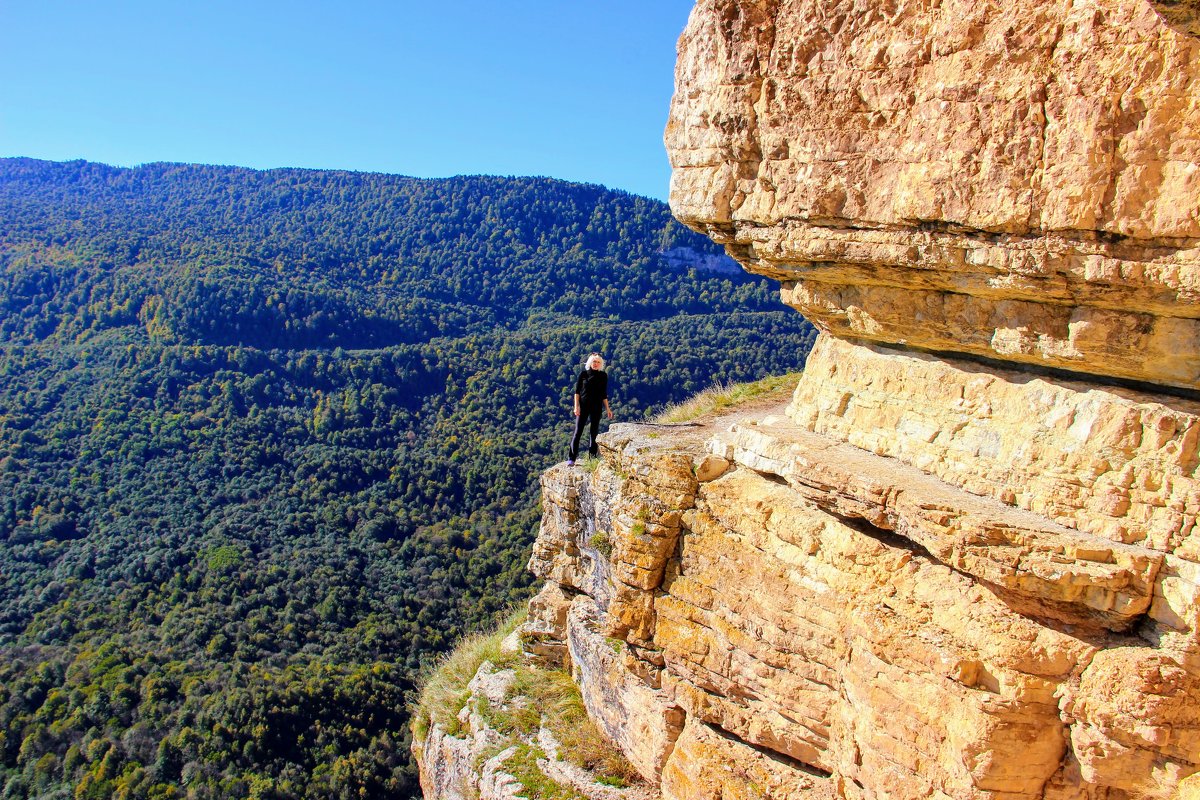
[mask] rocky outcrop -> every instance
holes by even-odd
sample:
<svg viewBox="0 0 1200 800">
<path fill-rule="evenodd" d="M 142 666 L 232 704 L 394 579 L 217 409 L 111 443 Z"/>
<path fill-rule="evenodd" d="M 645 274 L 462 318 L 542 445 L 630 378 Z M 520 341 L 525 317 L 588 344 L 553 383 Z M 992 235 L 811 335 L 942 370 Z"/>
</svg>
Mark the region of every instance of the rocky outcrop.
<svg viewBox="0 0 1200 800">
<path fill-rule="evenodd" d="M 1116 0 L 1104 2 L 918 2 L 898 5 L 867 0 L 700 0 L 680 41 L 674 101 L 665 139 L 674 168 L 670 202 L 678 218 L 724 242 L 747 269 L 783 280 L 785 299 L 820 327 L 841 337 L 971 355 L 1195 389 L 1200 381 L 1200 40 L 1185 30 L 1195 19 L 1195 4 Z"/>
<path fill-rule="evenodd" d="M 965 489 L 1111 539 L 1200 556 L 1192 537 L 1196 521 L 1185 509 L 1195 508 L 1197 447 L 1200 432 L 1195 423 L 1200 404 L 1148 393 L 1094 386 L 1082 381 L 1065 381 L 917 353 L 856 344 L 825 337 L 819 341 L 806 366 L 807 379 L 801 383 L 789 412 L 801 427 L 914 466 Z"/>
<path fill-rule="evenodd" d="M 1171 797 L 1180 781 L 1200 769 L 1200 659 L 1197 652 L 1195 562 L 1152 547 L 1088 533 L 955 485 L 916 468 L 800 426 L 779 407 L 693 426 L 614 425 L 593 472 L 560 465 L 543 475 L 544 518 L 531 570 L 549 581 L 530 623 L 544 641 L 562 641 L 592 716 L 649 779 L 659 781 L 665 797 L 795 797 L 914 798 Z"/>
<path fill-rule="evenodd" d="M 529 568 L 544 581 L 523 635 L 527 657 L 569 666 L 591 717 L 665 798 L 936 798 L 1110 800 L 1200 797 L 1200 96 L 1200 54 L 1195 3 L 1140 0 L 886 3 L 869 0 L 699 0 L 680 43 L 676 93 L 665 138 L 673 165 L 671 207 L 683 222 L 709 234 L 747 269 L 780 280 L 784 298 L 823 331 L 790 400 L 685 425 L 615 424 L 602 439 L 601 460 L 586 467 L 555 466 L 542 476 L 543 519 Z"/>
<path fill-rule="evenodd" d="M 503 629 L 488 637 L 467 637 L 429 677 L 413 714 L 413 755 L 419 767 L 423 795 L 438 800 L 515 800 L 532 797 L 584 800 L 658 800 L 657 790 L 642 783 L 625 759 L 596 731 L 579 702 L 577 687 L 558 669 L 543 669 L 519 659 L 517 637 Z"/>
<path fill-rule="evenodd" d="M 1090 621 L 1114 630 L 1125 630 L 1142 617 L 1150 606 L 1153 582 L 1164 556 L 1155 550 L 1122 544 L 1067 528 L 1037 515 L 963 491 L 914 468 L 813 433 L 782 417 L 731 426 L 729 434 L 719 434 L 712 444 L 727 458 L 783 480 L 809 502 L 837 517 L 863 520 L 881 530 L 897 532 L 934 558 L 967 575 L 1007 591 L 1013 604 L 1023 602 L 1026 613 L 1056 617 L 1080 626 Z"/>
<path fill-rule="evenodd" d="M 484 664 L 466 687 L 469 698 L 457 716 L 462 729 L 452 733 L 439 725 L 433 725 L 414 751 L 420 765 L 423 791 L 427 797 L 435 797 L 445 800 L 465 800 L 472 795 L 493 800 L 515 797 L 520 786 L 515 777 L 504 769 L 504 761 L 513 754 L 501 733 L 493 728 L 480 712 L 480 703 L 501 705 L 506 702 L 515 674 L 512 670 L 497 670 L 490 662 Z"/>
</svg>

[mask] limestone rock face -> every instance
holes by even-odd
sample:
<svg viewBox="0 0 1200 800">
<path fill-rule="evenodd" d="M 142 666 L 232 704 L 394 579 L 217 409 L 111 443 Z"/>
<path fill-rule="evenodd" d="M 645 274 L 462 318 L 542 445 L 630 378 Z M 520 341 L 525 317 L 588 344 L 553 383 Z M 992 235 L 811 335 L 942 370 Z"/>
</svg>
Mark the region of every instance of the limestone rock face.
<svg viewBox="0 0 1200 800">
<path fill-rule="evenodd" d="M 688 425 L 617 424 L 602 437 L 599 464 L 551 468 L 542 477 L 543 519 L 529 568 L 544 581 L 522 637 L 530 657 L 569 665 L 591 717 L 666 800 L 754 798 L 769 800 L 1159 800 L 1200 797 L 1200 132 L 1200 47 L 1195 0 L 915 0 L 699 0 L 682 37 L 666 143 L 672 160 L 671 208 L 682 221 L 720 241 L 745 268 L 780 280 L 784 299 L 823 329 L 789 403 L 746 407 Z"/>
<path fill-rule="evenodd" d="M 712 446 L 759 472 L 782 478 L 806 499 L 841 518 L 861 519 L 880 529 L 900 533 L 934 557 L 968 575 L 1010 592 L 1010 603 L 1021 603 L 1017 596 L 1027 597 L 1026 613 L 1057 617 L 1082 626 L 1089 621 L 1119 631 L 1144 615 L 1151 603 L 1153 580 L 1163 562 L 1163 554 L 1151 549 L 1119 544 L 1073 530 L 999 502 L 969 494 L 913 468 L 807 432 L 786 418 L 776 417 L 731 427 L 728 435 L 719 434 Z"/>
<path fill-rule="evenodd" d="M 643 775 L 655 778 L 659 776 L 682 727 L 683 713 L 661 688 L 660 669 L 656 664 L 639 659 L 622 641 L 605 637 L 600 629 L 604 619 L 591 597 L 579 596 L 572 605 L 567 633 L 575 680 L 581 688 L 585 705 L 591 718 L 622 750 Z"/>
<path fill-rule="evenodd" d="M 1127 0 L 1075 3 L 1040 0 L 1020 4 L 970 0 L 892 4 L 869 0 L 699 0 L 682 38 L 666 144 L 673 166 L 670 204 L 680 220 L 719 239 L 746 268 L 782 280 L 785 299 L 821 328 L 840 337 L 974 355 L 1195 389 L 1200 383 L 1200 53 L 1195 3 Z"/>
<path fill-rule="evenodd" d="M 1200 495 L 1197 473 L 1200 404 L 1151 394 L 1056 380 L 949 359 L 854 344 L 822 336 L 810 357 L 789 414 L 804 428 L 911 465 L 976 494 L 985 495 L 1120 542 L 1147 544 L 1162 551 L 1200 554 L 1192 538 Z"/>
<path fill-rule="evenodd" d="M 469 800 L 473 795 L 482 800 L 514 800 L 521 786 L 512 775 L 503 770 L 504 758 L 492 751 L 503 739 L 469 703 L 459 715 L 467 735 L 454 736 L 437 726 L 413 749 L 419 763 L 423 795 L 448 800 Z M 467 687 L 472 696 L 482 698 L 491 703 L 502 703 L 514 677 L 512 670 L 496 670 L 486 662 Z"/>
<path fill-rule="evenodd" d="M 542 476 L 546 509 L 531 569 L 548 581 L 529 625 L 543 646 L 558 636 L 592 717 L 666 798 L 728 797 L 963 798 L 1172 797 L 1200 767 L 1200 662 L 1195 561 L 1143 544 L 1123 543 L 969 491 L 898 460 L 804 428 L 778 407 L 691 427 L 616 425 L 602 440 L 602 461 L 593 471 L 556 467 Z M 673 523 L 669 546 L 648 547 L 641 526 L 610 524 L 614 518 L 643 516 L 652 491 Z M 613 529 L 610 546 L 595 548 L 596 529 Z M 823 376 L 819 369 L 802 377 L 797 397 Z"/>
<path fill-rule="evenodd" d="M 783 298 L 823 330 L 788 408 L 719 425 L 705 447 L 731 468 L 698 486 L 653 606 L 654 641 L 665 664 L 659 680 L 686 714 L 682 733 L 662 780 L 700 795 L 709 765 L 684 764 L 698 720 L 727 744 L 704 752 L 732 767 L 740 758 L 712 755 L 732 746 L 794 760 L 794 787 L 820 772 L 838 797 L 1182 797 L 1196 792 L 1200 763 L 1196 694 L 1200 687 L 1200 223 L 1200 14 L 1193 0 L 880 3 L 875 0 L 699 0 L 682 37 L 666 144 L 673 166 L 671 205 L 680 220 L 720 241 L 746 269 L 780 280 Z"/>
<path fill-rule="evenodd" d="M 670 769 L 663 777 L 664 790 L 668 797 L 691 798 L 695 800 L 756 800 L 765 796 L 785 800 L 831 800 L 836 796 L 830 783 L 817 773 L 807 777 L 794 764 L 771 753 L 746 748 L 724 736 L 716 729 L 703 723 L 689 722 L 677 743 L 678 756 L 671 761 Z"/>
</svg>

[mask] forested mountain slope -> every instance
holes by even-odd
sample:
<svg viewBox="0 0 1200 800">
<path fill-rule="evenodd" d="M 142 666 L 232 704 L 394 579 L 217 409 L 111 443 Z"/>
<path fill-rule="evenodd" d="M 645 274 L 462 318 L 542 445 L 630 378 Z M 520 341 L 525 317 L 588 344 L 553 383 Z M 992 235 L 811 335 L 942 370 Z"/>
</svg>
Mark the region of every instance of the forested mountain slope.
<svg viewBox="0 0 1200 800">
<path fill-rule="evenodd" d="M 761 279 L 677 266 L 690 247 L 700 265 L 718 249 L 675 223 L 662 203 L 596 187 L 543 179 L 476 177 L 428 180 L 355 173 L 163 165 L 127 169 L 11 159 L 0 161 L 0 789 L 3 797 L 379 797 L 414 791 L 406 745 L 405 695 L 421 662 L 528 591 L 524 565 L 538 520 L 536 475 L 565 451 L 573 376 L 586 352 L 598 349 L 610 359 L 615 413 L 631 420 L 717 381 L 743 380 L 797 368 L 812 332 Z"/>
</svg>

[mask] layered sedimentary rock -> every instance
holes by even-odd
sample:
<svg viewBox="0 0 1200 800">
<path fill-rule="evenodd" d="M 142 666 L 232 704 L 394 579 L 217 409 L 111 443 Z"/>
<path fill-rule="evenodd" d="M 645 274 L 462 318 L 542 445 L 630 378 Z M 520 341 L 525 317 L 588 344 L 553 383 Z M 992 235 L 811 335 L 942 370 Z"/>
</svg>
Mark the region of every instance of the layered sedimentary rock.
<svg viewBox="0 0 1200 800">
<path fill-rule="evenodd" d="M 1200 381 L 1200 41 L 1179 23 L 1196 18 L 1194 4 L 1135 1 L 1006 3 L 959 0 L 894 4 L 865 0 L 701 0 L 680 42 L 676 89 L 666 139 L 673 166 L 671 206 L 681 220 L 724 241 L 746 268 L 783 280 L 786 300 L 817 324 L 838 336 L 982 356 L 1195 389 Z"/>
<path fill-rule="evenodd" d="M 560 641 L 593 717 L 666 797 L 1038 798 L 1047 797 L 1171 797 L 1200 766 L 1200 656 L 1197 651 L 1195 562 L 1156 549 L 1084 531 L 962 488 L 901 462 L 802 428 L 779 407 L 694 427 L 619 425 L 610 430 L 594 472 L 559 466 L 542 476 L 546 508 L 531 569 L 549 580 L 530 623 L 540 642 Z"/>
<path fill-rule="evenodd" d="M 619 424 L 606 433 L 595 469 L 556 466 L 542 477 L 544 516 L 530 567 L 546 584 L 532 606 L 524 643 L 529 657 L 569 665 L 593 719 L 666 798 L 972 798 L 1102 800 L 1200 797 L 1200 80 L 1195 3 L 1145 0 L 885 3 L 874 0 L 699 0 L 680 43 L 676 91 L 666 136 L 673 167 L 671 206 L 681 221 L 712 236 L 749 270 L 781 280 L 784 298 L 822 329 L 790 402 L 682 426 Z"/>
</svg>

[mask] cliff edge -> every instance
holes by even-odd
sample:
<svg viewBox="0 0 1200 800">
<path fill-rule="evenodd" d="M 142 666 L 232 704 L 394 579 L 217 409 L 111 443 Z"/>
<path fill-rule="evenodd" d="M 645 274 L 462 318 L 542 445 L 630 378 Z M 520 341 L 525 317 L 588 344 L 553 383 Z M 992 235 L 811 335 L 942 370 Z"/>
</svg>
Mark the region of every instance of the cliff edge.
<svg viewBox="0 0 1200 800">
<path fill-rule="evenodd" d="M 556 466 L 542 476 L 544 517 L 529 568 L 545 582 L 521 634 L 527 658 L 569 668 L 591 719 L 664 798 L 1005 798 L 1091 799 L 1200 797 L 1200 273 L 1200 51 L 1194 3 L 1139 0 L 885 3 L 859 0 L 699 0 L 682 38 L 666 142 L 674 168 L 670 204 L 680 220 L 720 241 L 745 268 L 781 280 L 784 298 L 823 331 L 790 400 L 683 425 L 614 424 L 592 468 Z"/>
</svg>

